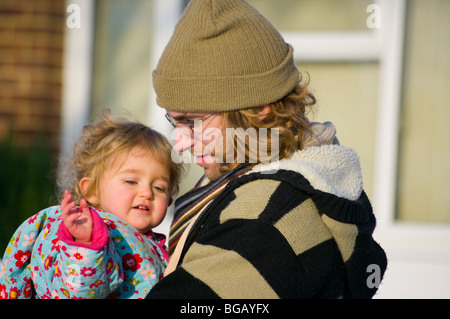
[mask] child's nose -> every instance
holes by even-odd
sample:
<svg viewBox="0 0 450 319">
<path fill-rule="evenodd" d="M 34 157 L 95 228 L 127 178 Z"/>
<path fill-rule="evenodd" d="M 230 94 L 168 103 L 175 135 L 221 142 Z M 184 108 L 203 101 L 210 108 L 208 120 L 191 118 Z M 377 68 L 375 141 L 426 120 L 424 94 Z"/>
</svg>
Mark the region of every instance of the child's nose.
<svg viewBox="0 0 450 319">
<path fill-rule="evenodd" d="M 140 195 L 146 199 L 151 199 L 153 198 L 153 194 L 151 186 L 146 187 L 142 188 L 140 194 Z"/>
</svg>

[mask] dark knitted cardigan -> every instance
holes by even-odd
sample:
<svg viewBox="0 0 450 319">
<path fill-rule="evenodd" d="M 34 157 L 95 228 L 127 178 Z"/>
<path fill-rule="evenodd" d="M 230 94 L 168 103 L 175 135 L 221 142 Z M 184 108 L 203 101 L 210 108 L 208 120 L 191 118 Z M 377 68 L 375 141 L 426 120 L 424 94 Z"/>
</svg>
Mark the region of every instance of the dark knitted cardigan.
<svg viewBox="0 0 450 319">
<path fill-rule="evenodd" d="M 370 202 L 362 188 L 362 179 L 357 154 L 352 150 L 336 144 L 309 148 L 307 153 L 301 151 L 287 161 L 257 167 L 248 173 L 231 181 L 200 215 L 188 236 L 176 270 L 160 281 L 150 292 L 148 298 L 371 298 L 376 292 L 387 265 L 386 254 L 371 236 L 375 227 L 375 219 Z"/>
</svg>

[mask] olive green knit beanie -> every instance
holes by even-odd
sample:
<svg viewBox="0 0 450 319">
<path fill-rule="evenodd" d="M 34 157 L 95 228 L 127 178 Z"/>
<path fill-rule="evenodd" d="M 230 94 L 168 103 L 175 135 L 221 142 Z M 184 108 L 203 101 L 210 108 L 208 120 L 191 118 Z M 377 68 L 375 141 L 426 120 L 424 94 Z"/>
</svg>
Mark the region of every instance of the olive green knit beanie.
<svg viewBox="0 0 450 319">
<path fill-rule="evenodd" d="M 293 48 L 287 44 L 274 26 L 255 9 L 243 0 L 191 0 L 178 24 L 153 73 L 153 83 L 157 96 L 157 102 L 160 106 L 169 110 L 186 112 L 191 111 L 229 111 L 259 106 L 277 101 L 289 93 L 299 81 L 299 73 L 293 61 Z"/>
</svg>

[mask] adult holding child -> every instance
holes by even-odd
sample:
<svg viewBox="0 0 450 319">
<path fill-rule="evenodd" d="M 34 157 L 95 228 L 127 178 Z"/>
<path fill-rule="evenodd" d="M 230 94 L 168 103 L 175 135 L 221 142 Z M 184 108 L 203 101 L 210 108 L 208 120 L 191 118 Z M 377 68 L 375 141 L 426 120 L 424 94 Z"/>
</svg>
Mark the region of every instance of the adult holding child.
<svg viewBox="0 0 450 319">
<path fill-rule="evenodd" d="M 190 150 L 196 161 L 204 170 L 205 176 L 194 189 L 178 199 L 175 204 L 175 216 L 171 227 L 169 248 L 170 262 L 164 277 L 146 298 L 370 298 L 376 293 L 377 285 L 367 285 L 369 264 L 380 268 L 380 282 L 387 265 L 385 253 L 372 237 L 376 221 L 370 202 L 363 189 L 362 176 L 358 155 L 354 150 L 340 145 L 335 135 L 335 127 L 330 123 L 321 124 L 309 122 L 306 114 L 316 101 L 293 62 L 293 49 L 258 11 L 242 0 L 191 0 L 161 58 L 152 76 L 158 104 L 167 110 L 167 118 L 175 128 L 176 136 L 174 147 L 176 151 Z M 237 132 L 256 132 L 257 152 L 251 150 L 252 136 Z"/>
</svg>

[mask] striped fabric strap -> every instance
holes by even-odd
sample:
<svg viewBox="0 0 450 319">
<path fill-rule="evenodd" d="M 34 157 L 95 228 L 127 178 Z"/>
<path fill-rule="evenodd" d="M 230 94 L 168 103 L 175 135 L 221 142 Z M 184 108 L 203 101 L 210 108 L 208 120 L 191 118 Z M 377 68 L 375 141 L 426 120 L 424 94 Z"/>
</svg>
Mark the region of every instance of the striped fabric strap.
<svg viewBox="0 0 450 319">
<path fill-rule="evenodd" d="M 199 186 L 176 200 L 174 219 L 171 225 L 169 240 L 169 256 L 172 255 L 184 231 L 189 224 L 193 217 L 215 198 L 224 188 L 230 181 L 242 175 L 248 170 L 245 165 L 243 165 L 224 175 L 219 179 L 203 186 Z"/>
</svg>

